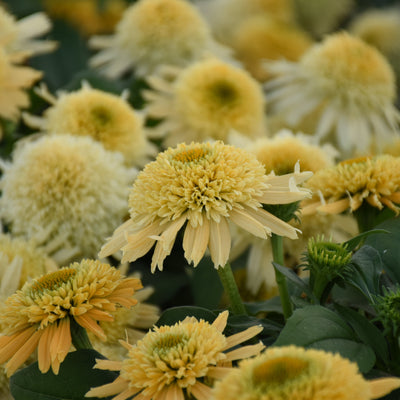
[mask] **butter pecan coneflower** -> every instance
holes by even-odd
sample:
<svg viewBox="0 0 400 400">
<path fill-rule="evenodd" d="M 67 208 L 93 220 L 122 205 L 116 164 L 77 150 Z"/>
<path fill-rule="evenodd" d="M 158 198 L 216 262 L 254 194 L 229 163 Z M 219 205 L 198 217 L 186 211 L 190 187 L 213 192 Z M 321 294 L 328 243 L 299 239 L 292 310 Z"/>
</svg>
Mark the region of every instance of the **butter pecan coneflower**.
<svg viewBox="0 0 400 400">
<path fill-rule="evenodd" d="M 75 263 L 51 273 L 46 274 L 27 283 L 19 290 L 6 300 L 0 317 L 3 330 L 0 340 L 0 364 L 8 361 L 6 365 L 7 375 L 12 375 L 28 358 L 37 348 L 39 369 L 43 373 L 47 372 L 51 366 L 53 373 L 58 374 L 60 365 L 70 350 L 71 344 L 75 344 L 71 335 L 71 325 L 76 324 L 88 331 L 92 332 L 104 341 L 106 337 L 102 328 L 98 325 L 98 321 L 112 321 L 113 317 L 110 312 L 115 311 L 118 304 L 129 308 L 138 302 L 132 297 L 136 290 L 142 287 L 140 279 L 134 278 L 123 278 L 119 270 L 97 260 L 84 259 L 79 263 Z"/>
<path fill-rule="evenodd" d="M 273 233 L 293 238 L 297 238 L 297 230 L 270 213 L 262 209 L 262 204 L 285 204 L 297 201 L 309 196 L 309 192 L 296 186 L 308 178 L 308 174 L 265 175 L 265 169 L 252 153 L 218 141 L 213 143 L 192 143 L 188 145 L 183 143 L 159 154 L 155 161 L 148 164 L 139 174 L 133 185 L 129 199 L 130 219 L 116 229 L 113 235 L 101 249 L 99 256 L 104 257 L 122 249 L 123 253 L 122 262 L 133 261 L 146 254 L 156 242 L 151 267 L 153 273 L 157 267 L 162 271 L 164 259 L 170 254 L 178 232 L 184 227 L 183 247 L 187 261 L 195 266 L 199 263 L 208 247 L 215 267 L 225 266 L 228 260 L 231 244 L 229 222 L 236 224 L 256 236 L 266 238 Z"/>
<path fill-rule="evenodd" d="M 240 347 L 233 349 L 232 348 L 256 336 L 263 328 L 259 326 L 253 326 L 243 331 L 228 337 L 222 333 L 227 323 L 228 311 L 220 313 L 212 324 L 205 321 L 190 317 L 172 326 L 166 326 L 156 327 L 135 345 L 125 344 L 129 351 L 128 357 L 121 362 L 105 360 L 97 360 L 96 368 L 120 371 L 120 376 L 112 383 L 91 389 L 86 395 L 99 397 L 114 396 L 113 399 L 125 400 L 134 395 L 143 400 L 184 400 L 187 396 L 199 400 L 209 400 L 212 392 L 210 383 L 227 375 L 232 369 L 232 361 L 257 355 L 265 346 L 261 343 Z"/>
</svg>

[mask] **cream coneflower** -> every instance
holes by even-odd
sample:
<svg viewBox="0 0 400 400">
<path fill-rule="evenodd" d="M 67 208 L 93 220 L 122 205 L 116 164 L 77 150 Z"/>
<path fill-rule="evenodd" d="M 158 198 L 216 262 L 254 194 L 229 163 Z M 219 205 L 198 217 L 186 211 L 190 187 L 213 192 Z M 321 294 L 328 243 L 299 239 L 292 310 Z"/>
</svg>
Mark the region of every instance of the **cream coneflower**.
<svg viewBox="0 0 400 400">
<path fill-rule="evenodd" d="M 396 97 L 396 88 L 393 70 L 380 52 L 360 39 L 343 32 L 327 36 L 323 42 L 310 48 L 297 63 L 281 61 L 267 63 L 268 70 L 277 76 L 267 83 L 267 100 L 271 106 L 271 113 L 280 114 L 291 125 L 296 125 L 306 116 L 318 110 L 315 123 L 315 135 L 320 138 L 324 138 L 331 134 L 336 145 L 348 157 L 357 152 L 366 153 L 372 144 L 382 145 L 398 133 L 398 126 L 400 115 L 393 103 Z"/>
<path fill-rule="evenodd" d="M 244 360 L 239 363 L 239 368 L 234 369 L 221 381 L 216 383 L 211 400 L 261 399 L 266 400 L 331 400 L 335 399 L 346 400 L 368 400 L 377 399 L 400 386 L 400 379 L 394 377 L 384 378 L 367 381 L 359 372 L 356 364 L 337 354 L 326 352 L 322 350 L 306 349 L 294 346 L 286 346 L 282 347 L 271 347 L 258 356 L 248 360 Z"/>
<path fill-rule="evenodd" d="M 265 60 L 276 60 L 285 59 L 291 61 L 297 61 L 312 44 L 311 37 L 303 30 L 295 25 L 275 20 L 264 15 L 257 15 L 246 19 L 236 30 L 232 42 L 232 47 L 236 57 L 253 76 L 258 80 L 262 82 L 267 81 L 271 74 L 265 69 L 263 64 Z"/>
<path fill-rule="evenodd" d="M 119 341 L 126 338 L 129 343 L 133 344 L 144 337 L 146 333 L 157 321 L 160 315 L 160 309 L 156 306 L 144 302 L 150 297 L 154 290 L 150 287 L 145 287 L 134 294 L 133 298 L 137 301 L 136 307 L 129 308 L 119 308 L 113 313 L 114 321 L 100 321 L 99 323 L 107 338 L 106 341 L 101 341 L 93 332 L 88 332 L 89 338 L 94 348 L 107 358 L 115 360 L 121 360 L 127 356 L 127 349 L 123 346 L 121 346 Z"/>
<path fill-rule="evenodd" d="M 182 142 L 213 140 L 225 140 L 232 129 L 252 138 L 258 137 L 266 134 L 265 117 L 265 102 L 261 87 L 246 71 L 216 59 L 210 59 L 193 64 L 182 70 L 163 69 L 163 74 L 147 79 L 154 90 L 145 92 L 144 96 L 149 102 L 144 111 L 148 116 L 164 120 L 152 130 L 154 136 L 164 136 L 166 146 L 173 146 Z"/>
<path fill-rule="evenodd" d="M 385 55 L 396 73 L 398 81 L 400 77 L 400 44 L 397 40 L 393 40 L 394 37 L 400 37 L 400 10 L 397 6 L 392 8 L 376 9 L 368 10 L 354 17 L 348 29 L 354 35 L 360 38 L 371 45 L 375 47 Z"/>
<path fill-rule="evenodd" d="M 97 260 L 90 260 L 86 259 L 42 276 L 26 284 L 18 291 L 7 299 L 0 317 L 3 328 L 3 334 L 0 338 L 0 363 L 8 362 L 6 366 L 8 376 L 12 375 L 25 360 L 38 348 L 38 358 L 39 368 L 42 373 L 47 372 L 51 367 L 54 373 L 58 373 L 60 365 L 69 351 L 72 343 L 71 332 L 71 324 L 75 323 L 86 330 L 92 332 L 105 341 L 106 335 L 97 322 L 114 320 L 110 312 L 115 311 L 118 304 L 129 308 L 138 302 L 133 297 L 134 292 L 142 287 L 140 279 L 134 278 L 124 278 L 118 270 Z"/>
<path fill-rule="evenodd" d="M 129 350 L 128 357 L 121 362 L 105 360 L 97 360 L 96 368 L 120 371 L 120 377 L 110 384 L 91 389 L 85 396 L 103 397 L 116 395 L 114 399 L 125 400 L 134 395 L 143 400 L 183 400 L 188 397 L 200 400 L 209 400 L 212 392 L 210 383 L 223 377 L 232 370 L 231 361 L 256 356 L 264 347 L 263 343 L 230 349 L 254 337 L 263 330 L 261 326 L 254 326 L 234 335 L 227 337 L 222 333 L 227 323 L 228 311 L 220 313 L 212 324 L 205 321 L 190 317 L 172 326 L 166 326 L 156 327 L 134 346 L 125 344 Z"/>
<path fill-rule="evenodd" d="M 86 36 L 95 34 L 108 33 L 112 32 L 122 15 L 128 4 L 125 0 L 106 0 L 101 4 L 96 0 L 43 0 L 43 6 L 50 17 L 65 20 L 75 27 L 80 33 Z"/>
<path fill-rule="evenodd" d="M 40 79 L 42 75 L 42 73 L 29 67 L 15 66 L 10 60 L 3 48 L 0 47 L 0 118 L 16 121 L 20 115 L 20 109 L 29 106 L 29 98 L 24 89 L 30 88 L 34 82 Z"/>
<path fill-rule="evenodd" d="M 14 16 L 7 12 L 4 7 L 0 5 L 0 44 L 10 56 L 13 61 L 20 62 L 33 55 L 45 53 L 52 51 L 57 47 L 57 42 L 48 40 L 38 40 L 37 37 L 44 35 L 51 29 L 51 22 L 44 12 L 38 12 L 25 17 L 17 21 Z"/>
<path fill-rule="evenodd" d="M 135 181 L 129 197 L 130 219 L 115 230 L 114 234 L 103 247 L 99 256 L 104 257 L 122 249 L 123 253 L 122 262 L 133 261 L 147 253 L 156 242 L 151 267 L 153 273 L 157 267 L 162 271 L 164 258 L 170 254 L 177 234 L 184 226 L 183 246 L 186 260 L 195 266 L 199 263 L 208 247 L 215 267 L 224 266 L 228 260 L 231 243 L 231 238 L 228 223 L 232 222 L 259 237 L 265 238 L 272 233 L 293 238 L 297 237 L 296 229 L 261 208 L 263 204 L 284 204 L 293 202 L 309 196 L 308 192 L 296 186 L 310 176 L 306 173 L 296 173 L 280 176 L 266 175 L 262 164 L 258 162 L 255 156 L 244 150 L 218 142 L 182 144 L 160 153 L 154 162 L 149 163 L 139 175 Z"/>
<path fill-rule="evenodd" d="M 285 23 L 290 23 L 294 22 L 295 16 L 290 0 L 196 0 L 195 2 L 209 24 L 217 40 L 230 46 L 234 43 L 234 38 L 236 30 L 240 27 L 242 23 L 251 18 L 258 15 L 263 15 L 277 21 Z"/>
<path fill-rule="evenodd" d="M 38 94 L 50 102 L 51 106 L 45 110 L 42 117 L 38 117 L 24 113 L 23 117 L 28 125 L 50 134 L 68 134 L 80 136 L 89 136 L 102 143 L 106 150 L 117 151 L 123 154 L 128 165 L 142 166 L 150 160 L 150 155 L 154 155 L 155 151 L 150 143 L 146 138 L 144 133 L 142 117 L 131 107 L 123 96 L 119 96 L 96 89 L 90 87 L 87 83 L 83 83 L 82 89 L 71 92 L 62 92 L 57 98 L 51 95 L 44 86 L 37 90 Z"/>
<path fill-rule="evenodd" d="M 209 54 L 217 53 L 222 54 L 227 54 L 227 50 L 213 41 L 209 28 L 195 7 L 185 0 L 139 0 L 125 11 L 121 20 L 116 27 L 115 34 L 110 36 L 95 36 L 90 41 L 91 47 L 102 50 L 90 60 L 91 66 L 99 68 L 105 75 L 114 78 L 133 68 L 137 76 L 145 76 L 156 71 L 160 65 L 166 64 L 177 66 L 185 66 Z"/>
<path fill-rule="evenodd" d="M 292 0 L 292 4 L 297 22 L 306 30 L 313 34 L 316 38 L 320 38 L 325 34 L 333 32 L 347 16 L 349 16 L 353 9 L 356 2 L 353 0 L 338 0 L 334 1 L 326 0 Z"/>
<path fill-rule="evenodd" d="M 341 213 L 345 211 L 356 211 L 364 202 L 380 210 L 387 207 L 398 214 L 399 210 L 400 196 L 400 177 L 399 173 L 400 165 L 400 157 L 395 157 L 388 155 L 381 155 L 374 157 L 364 157 L 344 161 L 335 166 L 323 169 L 319 171 L 304 185 L 314 192 L 314 198 L 305 202 L 304 213 L 309 213 L 316 210 L 328 213 Z"/>
<path fill-rule="evenodd" d="M 321 146 L 312 143 L 310 137 L 300 134 L 295 135 L 287 130 L 283 130 L 272 139 L 259 139 L 246 146 L 247 150 L 254 154 L 264 166 L 267 174 L 273 172 L 278 176 L 294 172 L 299 173 L 300 167 L 309 174 L 330 166 L 334 165 L 334 149 L 327 145 Z M 233 239 L 232 260 L 249 248 L 249 254 L 247 262 L 246 288 L 255 296 L 263 285 L 268 293 L 272 293 L 277 287 L 273 262 L 271 243 L 251 235 L 240 228 L 234 232 Z M 304 227 L 307 232 L 303 232 L 303 225 L 291 220 L 290 224 L 297 228 L 301 227 L 302 233 L 301 238 L 293 242 L 300 240 L 304 248 L 305 243 L 304 239 L 310 232 L 307 220 Z M 321 233 L 326 231 L 327 226 L 319 221 L 315 225 L 320 229 Z M 284 238 L 284 249 L 287 249 L 291 239 Z"/>
<path fill-rule="evenodd" d="M 122 222 L 126 212 L 128 192 L 136 172 L 126 167 L 122 155 L 105 150 L 101 144 L 88 137 L 79 137 L 68 135 L 51 135 L 38 137 L 34 140 L 24 140 L 16 149 L 11 163 L 2 163 L 4 172 L 0 182 L 2 192 L 0 214 L 13 235 L 31 239 L 61 264 L 75 257 L 87 257 L 94 258 L 105 238 Z"/>
<path fill-rule="evenodd" d="M 4 234 L 0 234 L 0 299 L 4 299 L 22 287 L 26 282 L 35 277 L 57 269 L 55 262 L 47 256 L 43 250 L 35 246 L 32 242 L 17 238 L 13 238 L 9 235 Z"/>
</svg>

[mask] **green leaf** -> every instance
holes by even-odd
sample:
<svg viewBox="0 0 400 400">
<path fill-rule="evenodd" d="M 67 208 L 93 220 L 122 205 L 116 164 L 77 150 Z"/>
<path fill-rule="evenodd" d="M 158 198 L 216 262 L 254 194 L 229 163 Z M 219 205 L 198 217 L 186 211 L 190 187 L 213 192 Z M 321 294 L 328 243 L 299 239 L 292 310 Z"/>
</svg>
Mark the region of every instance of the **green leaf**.
<svg viewBox="0 0 400 400">
<path fill-rule="evenodd" d="M 385 234 L 390 233 L 386 230 L 382 229 L 371 229 L 373 230 L 366 231 L 361 233 L 349 240 L 343 244 L 347 245 L 347 249 L 350 251 L 354 250 L 357 246 L 365 240 L 368 236 L 378 234 Z"/>
<path fill-rule="evenodd" d="M 336 304 L 335 307 L 339 313 L 349 324 L 353 329 L 361 341 L 372 348 L 377 356 L 386 364 L 389 362 L 389 355 L 387 343 L 381 331 L 366 318 L 353 309 Z"/>
<path fill-rule="evenodd" d="M 79 350 L 74 352 L 69 353 L 60 367 L 59 374 L 55 375 L 51 370 L 43 375 L 38 368 L 38 363 L 35 363 L 17 372 L 10 377 L 10 390 L 15 400 L 89 400 L 84 396 L 91 388 L 103 385 L 112 382 L 118 377 L 118 373 L 99 369 L 92 369 L 97 359 L 102 359 L 106 358 L 94 350 Z M 91 397 L 90 399 L 94 400 L 98 398 Z"/>
<path fill-rule="evenodd" d="M 377 228 L 383 229 L 390 232 L 390 234 L 378 234 L 370 236 L 366 239 L 365 244 L 370 246 L 376 249 L 380 255 L 385 272 L 394 283 L 400 284 L 400 270 L 399 266 L 400 254 L 400 218 L 396 218 L 394 219 L 388 220 L 377 226 Z"/>
<path fill-rule="evenodd" d="M 193 269 L 193 273 L 191 277 L 191 288 L 194 299 L 194 302 L 197 306 L 212 309 L 217 308 L 222 297 L 223 289 L 218 273 L 209 257 L 204 257 L 197 267 Z"/>
<path fill-rule="evenodd" d="M 262 312 L 273 312 L 282 314 L 282 309 L 281 302 L 279 296 L 277 296 L 270 299 L 264 301 L 256 302 L 244 302 L 247 312 L 252 315 L 255 315 Z"/>
<path fill-rule="evenodd" d="M 380 278 L 383 272 L 383 266 L 379 252 L 370 246 L 364 245 L 352 256 L 351 268 L 350 272 L 345 274 L 344 281 L 358 289 L 372 304 L 374 295 L 380 294 Z"/>
<path fill-rule="evenodd" d="M 157 326 L 168 325 L 172 325 L 178 322 L 183 320 L 189 316 L 194 317 L 198 319 L 202 319 L 211 323 L 215 320 L 218 314 L 205 308 L 193 306 L 181 306 L 179 307 L 173 307 L 168 309 L 163 312 L 156 324 Z"/>
<path fill-rule="evenodd" d="M 332 352 L 338 352 L 343 356 L 358 364 L 360 371 L 364 373 L 369 371 L 374 365 L 376 360 L 374 351 L 370 347 L 363 343 L 358 342 L 352 330 L 342 318 L 334 312 L 322 306 L 314 305 L 295 310 L 292 316 L 288 319 L 286 324 L 273 346 L 282 346 L 291 344 L 308 348 L 314 348 Z"/>
<path fill-rule="evenodd" d="M 310 288 L 293 270 L 283 266 L 279 265 L 278 263 L 272 262 L 275 268 L 279 271 L 291 282 L 297 287 L 301 290 L 299 291 L 306 293 L 309 298 L 314 302 L 318 302 L 318 300 L 312 292 Z"/>
</svg>

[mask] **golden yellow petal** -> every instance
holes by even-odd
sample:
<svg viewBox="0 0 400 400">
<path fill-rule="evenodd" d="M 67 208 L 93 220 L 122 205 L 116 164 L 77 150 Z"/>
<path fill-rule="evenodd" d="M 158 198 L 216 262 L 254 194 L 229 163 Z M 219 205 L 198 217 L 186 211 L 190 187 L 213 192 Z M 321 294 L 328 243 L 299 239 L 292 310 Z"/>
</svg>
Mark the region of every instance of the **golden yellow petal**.
<svg viewBox="0 0 400 400">
<path fill-rule="evenodd" d="M 208 368 L 207 377 L 213 378 L 214 379 L 218 379 L 218 380 L 222 379 L 228 374 L 232 371 L 232 368 L 226 367 L 216 367 L 212 366 Z"/>
<path fill-rule="evenodd" d="M 317 211 L 321 211 L 330 214 L 338 214 L 343 212 L 349 209 L 350 205 L 350 200 L 349 198 L 345 198 L 334 202 L 322 205 L 317 208 Z"/>
<path fill-rule="evenodd" d="M 209 400 L 212 396 L 212 389 L 208 386 L 204 384 L 199 381 L 198 381 L 191 387 L 191 392 L 196 399 L 199 400 Z M 182 400 L 177 398 L 176 398 L 176 400 Z"/>
<path fill-rule="evenodd" d="M 9 336 L 0 336 L 0 364 L 6 362 L 12 355 L 16 353 L 17 349 L 18 349 L 33 335 L 37 328 L 33 326 L 26 329 L 18 332 L 13 335 Z"/>
<path fill-rule="evenodd" d="M 226 352 L 227 360 L 231 361 L 248 358 L 258 354 L 265 348 L 265 345 L 261 342 L 257 343 L 259 344 L 254 345 L 250 345 L 241 347 L 227 353 Z"/>
<path fill-rule="evenodd" d="M 222 333 L 226 326 L 229 315 L 229 311 L 225 310 L 226 311 L 221 312 L 215 320 L 213 321 L 212 326 L 216 328 L 218 331 Z"/>
<path fill-rule="evenodd" d="M 210 223 L 207 218 L 203 218 L 203 223 L 194 229 L 190 223 L 187 224 L 184 235 L 183 240 L 183 248 L 185 252 L 185 257 L 188 262 L 194 264 L 196 267 L 204 255 L 209 241 L 210 231 Z"/>
<path fill-rule="evenodd" d="M 86 329 L 92 332 L 102 340 L 106 340 L 106 336 L 104 332 L 100 326 L 93 319 L 89 317 L 88 318 L 86 314 L 82 314 L 84 315 L 74 316 L 74 317 L 77 323 Z"/>
<path fill-rule="evenodd" d="M 45 329 L 44 327 L 43 333 L 40 339 L 38 346 L 38 362 L 39 368 L 42 373 L 46 373 L 50 368 L 51 364 L 50 345 L 54 335 L 54 332 L 57 328 L 56 324 L 49 324 Z"/>
<path fill-rule="evenodd" d="M 263 330 L 263 326 L 252 326 L 252 327 L 228 337 L 227 338 L 227 345 L 225 349 L 229 349 L 254 337 L 258 334 Z"/>
<path fill-rule="evenodd" d="M 251 233 L 256 236 L 266 239 L 267 237 L 267 233 L 270 234 L 270 230 L 266 227 L 262 225 L 259 221 L 251 216 L 244 210 L 236 207 L 230 211 L 230 218 L 235 224 Z"/>
<path fill-rule="evenodd" d="M 123 377 L 118 377 L 111 383 L 100 386 L 99 387 L 91 388 L 91 390 L 85 394 L 85 397 L 105 397 L 114 395 L 120 392 L 126 390 L 129 386 L 129 382 L 122 378 Z"/>
<path fill-rule="evenodd" d="M 215 269 L 216 268 L 225 266 L 228 260 L 231 246 L 231 237 L 228 223 L 225 217 L 221 217 L 219 224 L 213 220 L 210 221 L 210 226 L 209 247 L 211 258 L 214 264 Z"/>
<path fill-rule="evenodd" d="M 391 377 L 387 378 L 380 378 L 369 381 L 370 382 L 371 394 L 371 399 L 376 399 L 380 398 L 396 389 L 400 387 L 400 378 L 394 377 Z"/>
</svg>

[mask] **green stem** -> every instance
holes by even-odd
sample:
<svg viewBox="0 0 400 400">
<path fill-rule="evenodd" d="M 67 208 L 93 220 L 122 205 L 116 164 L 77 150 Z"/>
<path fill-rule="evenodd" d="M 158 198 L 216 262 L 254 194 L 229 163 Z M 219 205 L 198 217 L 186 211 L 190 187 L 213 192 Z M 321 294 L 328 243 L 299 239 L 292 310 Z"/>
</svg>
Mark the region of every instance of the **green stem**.
<svg viewBox="0 0 400 400">
<path fill-rule="evenodd" d="M 228 297 L 230 302 L 231 310 L 234 314 L 238 315 L 243 314 L 247 314 L 247 312 L 242 301 L 237 285 L 235 281 L 231 267 L 229 262 L 222 268 L 218 268 L 218 271 L 221 282 Z"/>
<path fill-rule="evenodd" d="M 85 328 L 84 328 L 77 323 L 74 318 L 71 318 L 70 323 L 70 327 L 72 339 L 72 343 L 76 349 L 76 350 L 83 349 L 93 349 L 93 347 L 90 341 Z"/>
<path fill-rule="evenodd" d="M 292 315 L 292 305 L 289 294 L 288 289 L 286 278 L 282 273 L 275 268 L 275 272 L 276 280 L 278 286 L 284 318 L 287 319 Z M 284 266 L 283 241 L 283 237 L 272 233 L 271 239 L 273 258 L 274 262 L 280 265 Z"/>
</svg>

